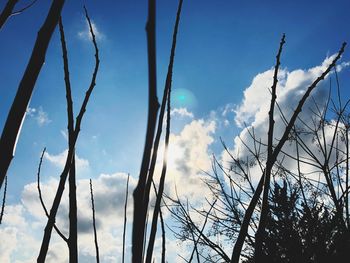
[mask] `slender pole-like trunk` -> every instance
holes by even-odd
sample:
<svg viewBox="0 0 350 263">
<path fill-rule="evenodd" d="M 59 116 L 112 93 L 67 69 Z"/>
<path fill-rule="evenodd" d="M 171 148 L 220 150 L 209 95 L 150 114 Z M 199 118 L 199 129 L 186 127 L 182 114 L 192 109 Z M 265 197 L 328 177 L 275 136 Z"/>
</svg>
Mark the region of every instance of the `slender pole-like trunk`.
<svg viewBox="0 0 350 263">
<path fill-rule="evenodd" d="M 72 162 L 69 173 L 69 234 L 68 242 L 69 252 L 69 262 L 78 262 L 77 225 L 77 209 L 76 186 L 76 180 L 75 157 L 75 152 L 73 152 Z M 64 76 L 66 93 L 67 111 L 67 119 L 68 123 L 67 127 L 68 131 L 68 146 L 70 149 L 74 148 L 73 144 L 74 136 L 74 122 L 73 103 L 71 91 L 71 87 L 69 69 L 68 57 L 68 53 L 66 43 L 62 19 L 60 16 L 59 23 L 59 28 L 61 39 L 62 54 L 64 67 Z"/>
<path fill-rule="evenodd" d="M 183 0 L 180 0 L 179 3 L 177 13 L 176 20 L 174 28 L 172 45 L 169 64 L 168 69 L 163 98 L 161 108 L 161 113 L 159 117 L 158 128 L 156 137 L 160 138 L 164 112 L 165 108 L 165 104 L 167 104 L 167 119 L 166 126 L 165 145 L 163 157 L 163 166 L 159 185 L 159 189 L 158 193 L 156 197 L 156 202 L 153 214 L 152 222 L 151 227 L 151 231 L 147 250 L 146 263 L 150 263 L 152 258 L 153 251 L 157 228 L 158 217 L 162 198 L 164 189 L 165 179 L 167 168 L 167 158 L 168 148 L 170 133 L 170 114 L 171 106 L 170 104 L 171 94 L 172 74 L 175 54 L 177 34 Z M 158 146 L 153 152 L 152 160 L 153 168 L 151 165 L 150 173 L 148 179 L 149 186 L 151 184 L 153 179 L 153 175 L 156 157 Z M 145 193 L 149 196 L 149 191 Z M 148 184 L 146 189 L 148 191 Z M 159 145 L 159 138 L 158 143 Z"/>
<path fill-rule="evenodd" d="M 78 247 L 77 214 L 77 209 L 76 186 L 76 180 L 75 157 L 73 152 L 72 162 L 69 173 L 69 179 L 68 177 L 69 183 L 69 236 L 68 240 L 69 254 L 69 262 L 78 262 Z"/>
<path fill-rule="evenodd" d="M 15 151 L 16 145 L 29 102 L 37 79 L 45 59 L 46 52 L 53 32 L 57 24 L 65 1 L 63 0 L 53 0 L 48 14 L 44 23 L 38 33 L 36 41 L 29 61 L 21 81 L 20 82 L 17 92 L 6 120 L 0 140 L 0 188 L 1 188 L 8 169 L 13 158 Z"/>
<path fill-rule="evenodd" d="M 156 33 L 155 29 L 156 21 L 156 0 L 148 0 L 148 19 L 146 27 L 147 34 L 148 54 L 149 85 L 149 91 L 148 114 L 146 138 L 138 183 L 133 193 L 134 199 L 133 231 L 132 234 L 132 263 L 138 263 L 142 261 L 145 231 L 145 225 L 147 214 L 147 208 L 144 203 L 145 195 L 145 189 L 150 160 L 151 155 L 159 105 L 157 96 L 156 75 Z"/>
<path fill-rule="evenodd" d="M 265 174 L 264 179 L 264 186 L 262 204 L 260 219 L 255 241 L 255 257 L 257 261 L 260 257 L 261 258 L 263 238 L 264 238 L 265 228 L 267 221 L 268 213 L 269 209 L 268 200 L 268 195 L 270 187 L 270 181 L 272 169 L 274 163 L 272 162 L 273 146 L 274 122 L 274 109 L 277 97 L 276 93 L 278 80 L 278 72 L 280 64 L 280 59 L 282 51 L 283 46 L 285 42 L 285 35 L 283 35 L 280 44 L 278 53 L 276 57 L 276 63 L 274 71 L 273 82 L 271 89 L 271 100 L 269 114 L 269 123 L 267 152 L 268 154 L 267 158 Z"/>
<path fill-rule="evenodd" d="M 125 261 L 125 245 L 126 233 L 127 215 L 127 210 L 128 196 L 128 192 L 129 184 L 130 174 L 128 174 L 126 188 L 125 198 L 124 213 L 123 233 L 123 241 L 122 258 L 122 263 L 126 262 Z"/>
</svg>

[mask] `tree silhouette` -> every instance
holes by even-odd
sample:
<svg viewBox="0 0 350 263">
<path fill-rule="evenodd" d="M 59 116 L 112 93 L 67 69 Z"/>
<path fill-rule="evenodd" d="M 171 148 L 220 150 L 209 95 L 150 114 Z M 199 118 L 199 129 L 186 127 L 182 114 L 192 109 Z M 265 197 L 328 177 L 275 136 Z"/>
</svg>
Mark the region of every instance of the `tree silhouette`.
<svg viewBox="0 0 350 263">
<path fill-rule="evenodd" d="M 45 260 L 47 253 L 51 237 L 52 229 L 54 227 L 56 215 L 59 207 L 65 186 L 66 179 L 70 171 L 72 162 L 74 158 L 75 152 L 74 148 L 79 134 L 82 120 L 88 103 L 93 90 L 96 84 L 96 79 L 99 67 L 100 62 L 99 57 L 99 51 L 97 46 L 96 39 L 89 16 L 86 8 L 84 7 L 85 14 L 89 27 L 95 52 L 95 66 L 92 75 L 90 84 L 87 90 L 82 104 L 78 115 L 76 119 L 73 136 L 69 141 L 69 147 L 67 156 L 64 168 L 61 174 L 59 183 L 52 206 L 49 216 L 48 221 L 45 228 L 44 235 L 41 245 L 40 252 L 37 261 L 40 262 L 45 262 Z M 70 107 L 70 103 L 68 103 L 67 107 Z M 74 236 L 74 243 L 76 242 Z M 67 116 L 70 116 L 69 112 Z"/>
<path fill-rule="evenodd" d="M 209 174 L 207 185 L 217 203 L 212 209 L 212 201 L 206 200 L 207 208 L 202 210 L 186 205 L 186 201 L 181 201 L 181 197 L 170 199 L 173 203 L 173 208 L 169 208 L 180 228 L 175 234 L 179 239 L 193 242 L 193 249 L 203 260 L 215 260 L 227 262 L 239 262 L 240 258 L 244 260 L 252 260 L 256 262 L 265 262 L 272 254 L 276 258 L 286 258 L 287 262 L 297 262 L 306 258 L 297 251 L 303 251 L 304 243 L 295 221 L 297 219 L 302 223 L 300 213 L 297 213 L 303 202 L 304 211 L 315 209 L 319 204 L 313 195 L 317 195 L 334 204 L 322 212 L 327 211 L 333 223 L 338 222 L 332 226 L 338 228 L 337 233 L 347 232 L 348 226 L 344 225 L 343 210 L 344 199 L 349 189 L 342 186 L 342 177 L 347 174 L 343 166 L 348 164 L 348 144 L 342 146 L 340 141 L 347 142 L 345 132 L 347 126 L 342 124 L 342 120 L 346 117 L 345 110 L 347 103 L 333 109 L 336 114 L 336 122 L 331 124 L 326 120 L 327 106 L 321 113 L 314 112 L 316 130 L 299 118 L 299 114 L 312 91 L 327 75 L 336 64 L 344 51 L 345 43 L 323 72 L 306 90 L 288 121 L 276 100 L 277 75 L 281 51 L 284 41 L 284 35 L 281 41 L 274 73 L 274 79 L 271 91 L 271 101 L 269 114 L 268 139 L 266 144 L 256 137 L 254 128 L 247 129 L 252 143 L 242 142 L 250 154 L 250 159 L 244 160 L 234 157 L 223 142 L 224 148 L 232 160 L 231 167 L 225 168 L 214 156 L 213 161 L 213 174 Z M 280 110 L 281 120 L 285 125 L 281 138 L 273 139 L 274 121 L 273 117 L 274 105 Z M 300 164 L 312 166 L 316 172 L 325 177 L 325 182 L 309 178 L 301 173 Z M 287 195 L 287 187 L 275 183 L 281 181 L 282 175 L 288 182 L 294 180 L 295 184 L 299 187 L 297 192 L 293 191 Z M 253 165 L 259 167 L 263 175 L 256 186 L 252 182 L 250 169 Z M 290 170 L 282 164 L 285 157 L 297 162 L 298 173 Z M 295 143 L 297 147 L 297 157 L 289 154 L 282 147 L 287 143 Z M 205 223 L 203 229 L 191 217 L 192 213 L 198 214 Z M 332 135 L 330 141 L 324 137 L 326 125 L 332 126 Z M 320 149 L 322 162 L 318 155 L 314 157 L 312 148 L 316 145 L 326 150 Z M 222 248 L 233 244 L 233 252 L 230 258 Z M 270 179 L 274 181 L 274 194 L 271 198 Z M 228 239 L 221 242 L 217 240 L 217 236 L 223 236 Z M 347 240 L 346 235 L 340 234 L 343 241 Z M 265 188 L 263 198 L 259 197 Z M 193 252 L 190 257 L 190 262 L 193 258 Z M 315 108 L 321 110 L 316 103 Z M 278 210 L 280 206 L 284 210 Z M 335 159 L 333 164 L 331 160 Z"/>
<path fill-rule="evenodd" d="M 29 61 L 21 81 L 20 82 L 17 92 L 6 120 L 0 140 L 0 188 L 1 188 L 5 177 L 15 152 L 16 145 L 29 102 L 34 89 L 35 84 L 40 72 L 42 65 L 44 64 L 46 52 L 52 35 L 57 24 L 65 1 L 63 0 L 53 0 L 49 12 L 39 32 Z"/>
</svg>

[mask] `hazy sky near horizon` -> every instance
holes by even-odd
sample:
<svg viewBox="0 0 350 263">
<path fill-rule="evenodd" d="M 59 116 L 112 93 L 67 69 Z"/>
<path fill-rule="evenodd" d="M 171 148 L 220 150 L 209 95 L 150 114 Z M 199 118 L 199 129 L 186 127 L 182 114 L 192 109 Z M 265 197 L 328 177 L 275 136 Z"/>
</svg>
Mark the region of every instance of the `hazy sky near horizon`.
<svg viewBox="0 0 350 263">
<path fill-rule="evenodd" d="M 195 147 L 203 143 L 202 150 L 208 155 L 221 152 L 219 137 L 223 137 L 231 147 L 234 136 L 240 132 L 234 112 L 244 101 L 244 93 L 256 77 L 274 67 L 277 50 L 282 34 L 286 33 L 286 43 L 282 53 L 281 66 L 286 72 L 309 69 L 321 65 L 325 58 L 337 52 L 343 41 L 350 42 L 350 2 L 346 0 L 324 1 L 282 1 L 184 0 L 179 30 L 173 76 L 173 115 L 172 126 L 173 140 L 178 143 L 174 151 L 177 162 L 184 154 L 179 147 L 186 143 L 185 148 L 196 140 Z M 130 173 L 136 181 L 140 165 L 145 136 L 147 115 L 147 52 L 145 26 L 147 15 L 147 0 L 111 1 L 88 1 L 66 1 L 62 15 L 69 55 L 75 115 L 78 110 L 90 80 L 94 61 L 94 50 L 90 41 L 82 6 L 86 5 L 93 23 L 100 52 L 101 65 L 95 88 L 87 108 L 77 146 L 79 181 L 92 178 L 101 183 L 101 192 L 112 174 L 117 175 L 114 179 L 124 188 L 121 174 Z M 56 29 L 49 46 L 45 62 L 38 79 L 20 136 L 15 155 L 9 170 L 8 193 L 7 204 L 14 207 L 21 206 L 22 216 L 29 225 L 36 220 L 24 212 L 28 204 L 23 204 L 23 197 L 36 179 L 36 171 L 42 149 L 47 147 L 47 154 L 44 160 L 42 181 L 49 185 L 54 178 L 58 179 L 67 147 L 66 134 L 66 106 L 62 59 L 58 30 Z M 19 83 L 30 56 L 37 33 L 47 14 L 51 1 L 38 0 L 33 6 L 22 14 L 11 17 L 0 32 L 0 132 L 4 124 Z M 157 54 L 158 98 L 162 96 L 169 56 L 173 28 L 178 1 L 172 0 L 157 1 Z M 346 88 L 350 83 L 349 68 L 345 65 L 339 74 L 344 98 L 350 97 L 350 91 Z M 207 157 L 199 154 L 197 166 L 202 169 L 206 168 Z M 346 50 L 342 62 L 350 61 L 350 52 Z M 31 1 L 19 1 L 19 7 Z M 0 1 L 1 10 L 6 1 Z"/>
</svg>

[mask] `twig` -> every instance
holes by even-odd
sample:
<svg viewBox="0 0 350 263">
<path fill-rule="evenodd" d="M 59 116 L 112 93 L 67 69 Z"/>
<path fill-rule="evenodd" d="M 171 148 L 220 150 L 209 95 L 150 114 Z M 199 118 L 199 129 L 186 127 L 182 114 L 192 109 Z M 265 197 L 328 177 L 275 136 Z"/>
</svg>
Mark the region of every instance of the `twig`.
<svg viewBox="0 0 350 263">
<path fill-rule="evenodd" d="M 8 1 L 5 6 L 3 10 L 0 15 L 0 31 L 1 29 L 11 15 L 16 4 L 17 4 L 18 0 L 8 0 Z"/>
<path fill-rule="evenodd" d="M 14 16 L 20 14 L 28 9 L 34 5 L 37 1 L 38 0 L 33 0 L 31 3 L 20 9 L 16 11 L 12 12 L 10 16 Z"/>
</svg>

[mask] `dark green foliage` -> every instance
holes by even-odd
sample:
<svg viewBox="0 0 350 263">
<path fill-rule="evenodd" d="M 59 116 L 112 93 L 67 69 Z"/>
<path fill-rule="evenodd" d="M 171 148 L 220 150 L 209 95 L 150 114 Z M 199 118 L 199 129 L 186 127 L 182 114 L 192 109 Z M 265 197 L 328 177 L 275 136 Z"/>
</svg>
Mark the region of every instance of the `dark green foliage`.
<svg viewBox="0 0 350 263">
<path fill-rule="evenodd" d="M 318 262 L 346 262 L 350 254 L 350 234 L 344 227 L 341 216 L 337 215 L 334 210 L 330 211 L 325 205 L 320 202 L 315 202 L 312 207 L 305 205 L 301 200 L 299 188 L 288 185 L 284 179 L 281 184 L 275 183 L 269 202 L 270 210 L 269 217 L 263 244 L 263 255 L 261 259 L 254 261 L 254 257 L 243 262 L 265 262 L 292 263 L 296 262 L 301 263 Z"/>
</svg>

